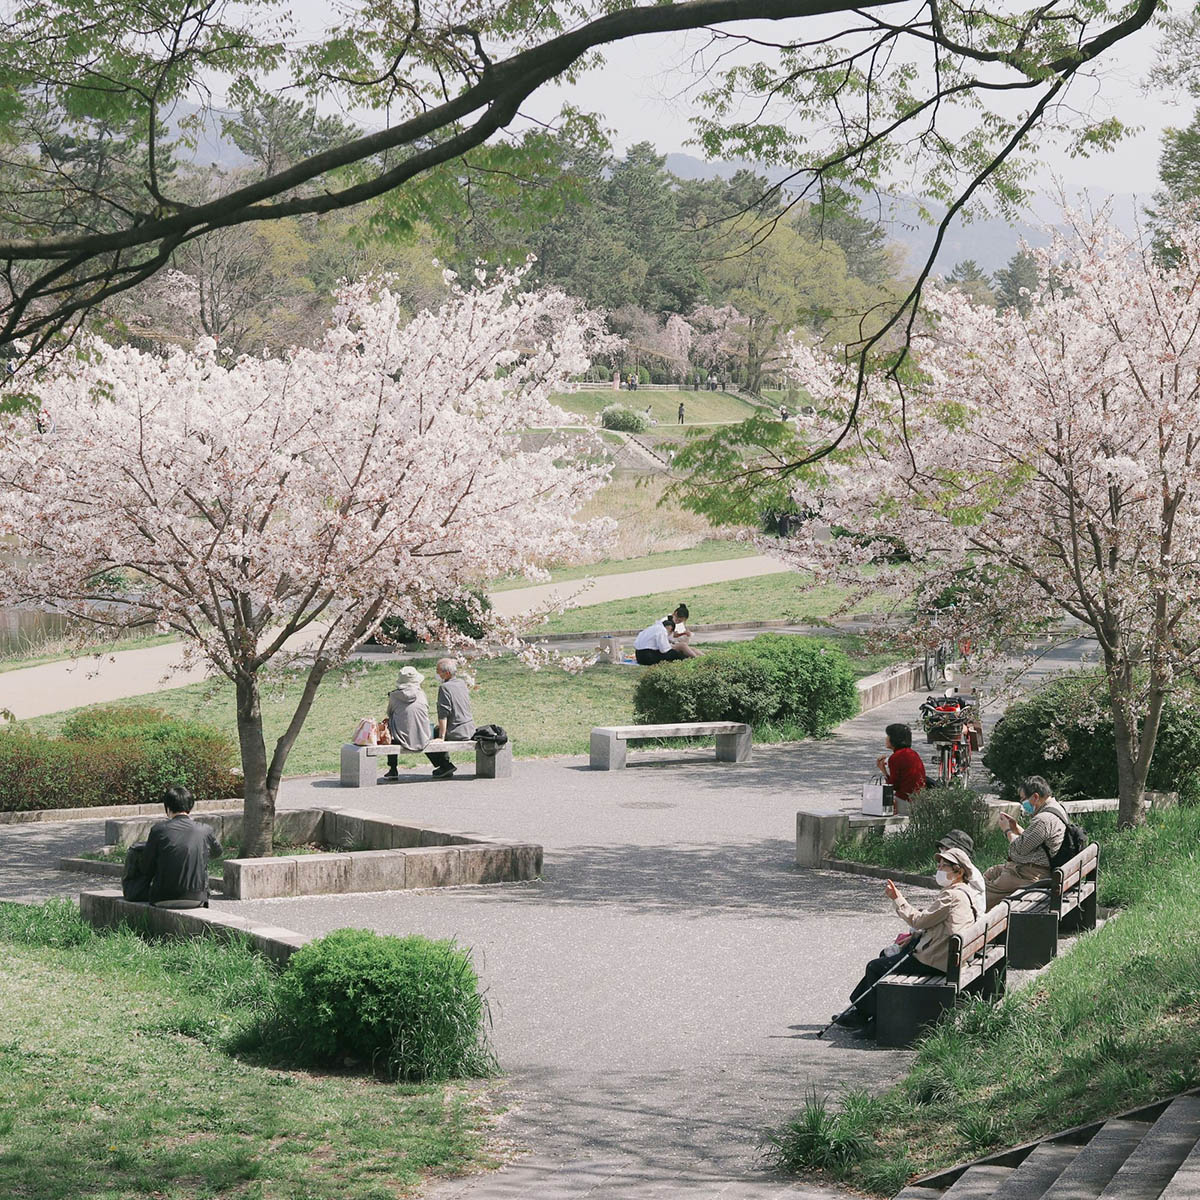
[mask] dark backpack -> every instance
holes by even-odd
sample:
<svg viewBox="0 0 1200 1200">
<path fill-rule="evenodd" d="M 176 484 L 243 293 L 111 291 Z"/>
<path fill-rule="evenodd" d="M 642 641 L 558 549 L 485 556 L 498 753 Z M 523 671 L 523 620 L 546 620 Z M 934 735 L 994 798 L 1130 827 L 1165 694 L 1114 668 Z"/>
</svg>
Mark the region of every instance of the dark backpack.
<svg viewBox="0 0 1200 1200">
<path fill-rule="evenodd" d="M 1058 851 L 1051 855 L 1047 852 L 1050 858 L 1049 865 L 1051 869 L 1057 869 L 1082 852 L 1088 843 L 1088 837 L 1085 831 L 1077 824 L 1070 821 L 1063 809 L 1049 809 L 1048 805 L 1043 808 L 1064 825 L 1064 836 Z"/>
<path fill-rule="evenodd" d="M 149 902 L 151 879 L 144 871 L 143 860 L 148 845 L 144 842 L 138 842 L 130 845 L 127 850 L 122 879 L 122 893 L 125 900 L 137 902 Z"/>
<path fill-rule="evenodd" d="M 476 729 L 473 737 L 485 754 L 494 756 L 509 740 L 506 731 L 503 727 L 493 724 L 489 724 Z"/>
</svg>

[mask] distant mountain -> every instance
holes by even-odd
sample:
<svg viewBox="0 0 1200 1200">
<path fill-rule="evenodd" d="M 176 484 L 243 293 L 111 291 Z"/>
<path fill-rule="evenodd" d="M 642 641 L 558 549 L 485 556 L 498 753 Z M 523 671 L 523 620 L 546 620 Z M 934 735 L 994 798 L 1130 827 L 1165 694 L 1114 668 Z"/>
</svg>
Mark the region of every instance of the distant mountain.
<svg viewBox="0 0 1200 1200">
<path fill-rule="evenodd" d="M 1046 226 L 1059 220 L 1058 204 L 1040 198 L 1029 212 L 1029 220 L 1012 223 L 1000 219 L 983 217 L 966 223 L 958 217 L 948 229 L 934 266 L 939 273 L 948 274 L 956 263 L 971 257 L 989 274 L 1004 266 L 1024 242 L 1034 247 L 1046 245 L 1051 238 Z M 912 196 L 892 195 L 864 198 L 861 215 L 879 221 L 894 242 L 905 249 L 908 267 L 915 268 L 924 261 L 933 245 L 936 228 L 920 216 L 920 203 Z M 790 173 L 784 168 L 763 168 L 747 162 L 708 162 L 684 153 L 667 154 L 665 168 L 682 179 L 731 178 L 738 170 L 751 169 L 776 184 Z M 1097 209 L 1111 200 L 1113 221 L 1126 232 L 1133 233 L 1146 198 L 1123 192 L 1110 197 L 1092 190 L 1082 200 Z M 938 219 L 946 212 L 944 205 L 927 205 L 933 216 Z"/>
<path fill-rule="evenodd" d="M 177 146 L 177 159 L 202 167 L 236 168 L 248 165 L 249 160 L 236 146 L 233 142 L 222 134 L 222 119 L 232 119 L 236 114 L 230 111 L 213 108 L 203 111 L 198 132 L 192 131 L 197 140 L 194 150 L 183 144 Z M 166 122 L 170 137 L 174 139 L 180 137 L 179 126 L 181 121 L 201 111 L 196 105 L 180 102 Z"/>
</svg>

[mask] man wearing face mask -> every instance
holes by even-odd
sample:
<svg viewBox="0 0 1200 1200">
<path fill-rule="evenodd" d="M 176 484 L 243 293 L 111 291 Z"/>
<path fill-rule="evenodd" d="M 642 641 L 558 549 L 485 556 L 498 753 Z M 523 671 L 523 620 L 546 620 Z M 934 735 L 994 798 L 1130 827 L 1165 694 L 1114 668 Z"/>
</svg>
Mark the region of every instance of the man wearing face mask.
<svg viewBox="0 0 1200 1200">
<path fill-rule="evenodd" d="M 1067 814 L 1052 796 L 1050 785 L 1043 777 L 1034 776 L 1024 779 L 1019 789 L 1023 812 L 1031 818 L 1026 829 L 1008 814 L 1002 814 L 1000 820 L 1009 842 L 1007 862 L 985 870 L 986 904 L 989 909 L 1005 898 L 1036 880 L 1049 877 L 1051 858 L 1061 847 L 1068 820 Z"/>
</svg>

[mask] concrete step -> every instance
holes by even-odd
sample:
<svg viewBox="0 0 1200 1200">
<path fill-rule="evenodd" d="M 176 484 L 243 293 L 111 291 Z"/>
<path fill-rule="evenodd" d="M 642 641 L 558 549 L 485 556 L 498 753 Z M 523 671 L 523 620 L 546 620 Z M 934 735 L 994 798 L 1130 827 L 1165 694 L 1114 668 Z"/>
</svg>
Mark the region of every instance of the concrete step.
<svg viewBox="0 0 1200 1200">
<path fill-rule="evenodd" d="M 892 1199 L 895 1200 L 940 1200 L 945 1193 L 937 1188 L 930 1188 L 913 1185 L 908 1185 Z"/>
<path fill-rule="evenodd" d="M 1198 1142 L 1162 1193 L 1161 1200 L 1200 1200 L 1200 1142 Z"/>
<path fill-rule="evenodd" d="M 1042 1200 L 1094 1200 L 1113 1178 L 1150 1129 L 1151 1123 L 1120 1119 L 1108 1121 L 1080 1151 L 1059 1177 L 1045 1192 Z"/>
<path fill-rule="evenodd" d="M 1078 1155 L 1081 1149 L 1080 1145 L 1044 1143 L 1035 1148 L 994 1192 L 994 1200 L 1040 1200 L 1048 1188 L 1055 1182 Z"/>
<path fill-rule="evenodd" d="M 942 1200 L 990 1200 L 1013 1172 L 1013 1168 L 998 1166 L 975 1166 L 967 1169 L 950 1188 L 942 1194 Z"/>
<path fill-rule="evenodd" d="M 1200 1096 L 1179 1096 L 1169 1105 L 1099 1195 L 1099 1200 L 1158 1200 L 1176 1173 L 1200 1141 Z"/>
</svg>

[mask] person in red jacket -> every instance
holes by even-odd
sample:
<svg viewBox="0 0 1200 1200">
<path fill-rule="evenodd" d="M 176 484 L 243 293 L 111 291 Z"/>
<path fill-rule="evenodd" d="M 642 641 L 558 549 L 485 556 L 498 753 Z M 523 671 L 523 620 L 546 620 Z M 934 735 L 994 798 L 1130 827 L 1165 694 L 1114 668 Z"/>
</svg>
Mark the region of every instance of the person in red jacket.
<svg viewBox="0 0 1200 1200">
<path fill-rule="evenodd" d="M 917 794 L 925 788 L 927 782 L 924 764 L 920 754 L 912 748 L 912 732 L 910 726 L 900 723 L 887 725 L 885 732 L 887 749 L 892 753 L 881 755 L 877 760 L 877 768 L 894 790 L 895 800 L 909 804 Z"/>
</svg>

